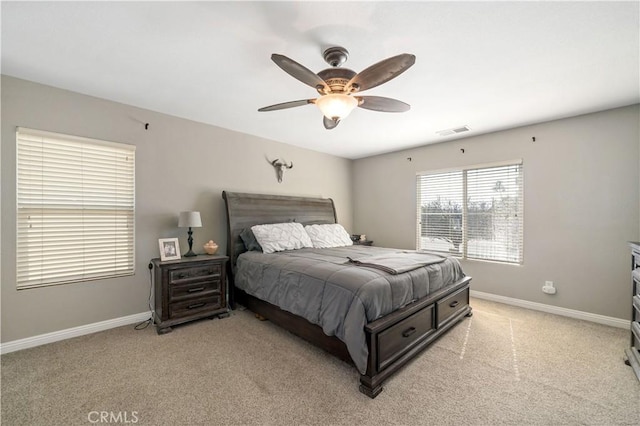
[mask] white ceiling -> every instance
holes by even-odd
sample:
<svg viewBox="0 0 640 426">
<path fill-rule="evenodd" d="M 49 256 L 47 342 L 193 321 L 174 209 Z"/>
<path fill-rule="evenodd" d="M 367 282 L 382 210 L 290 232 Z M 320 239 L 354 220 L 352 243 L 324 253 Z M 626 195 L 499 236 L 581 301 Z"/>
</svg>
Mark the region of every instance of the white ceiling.
<svg viewBox="0 0 640 426">
<path fill-rule="evenodd" d="M 438 136 L 438 131 L 466 125 L 472 129 L 467 136 L 632 104 L 640 102 L 639 75 L 639 2 L 324 2 L 2 2 L 1 73 L 348 158 L 358 158 L 454 138 Z M 316 72 L 328 67 L 322 58 L 322 50 L 333 45 L 345 46 L 351 54 L 345 66 L 357 72 L 383 59 L 402 53 L 416 54 L 416 64 L 399 77 L 362 94 L 396 98 L 412 105 L 409 112 L 396 114 L 357 109 L 334 130 L 324 130 L 321 114 L 314 105 L 270 112 L 257 112 L 258 107 L 289 101 L 316 97 L 317 92 L 285 73 L 270 60 L 271 53 L 283 54 Z"/>
</svg>

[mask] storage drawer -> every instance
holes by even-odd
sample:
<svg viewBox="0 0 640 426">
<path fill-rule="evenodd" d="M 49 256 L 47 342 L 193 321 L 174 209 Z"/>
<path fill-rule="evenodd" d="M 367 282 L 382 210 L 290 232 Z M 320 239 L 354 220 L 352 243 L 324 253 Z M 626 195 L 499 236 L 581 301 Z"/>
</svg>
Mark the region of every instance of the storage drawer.
<svg viewBox="0 0 640 426">
<path fill-rule="evenodd" d="M 199 297 L 211 294 L 220 293 L 221 289 L 221 281 L 217 278 L 212 280 L 202 281 L 198 281 L 183 285 L 174 285 L 169 287 L 169 299 L 171 302 L 187 298 Z"/>
<path fill-rule="evenodd" d="M 456 292 L 436 303 L 437 321 L 437 327 L 439 327 L 445 323 L 459 312 L 469 305 L 469 288 L 467 287 Z"/>
<path fill-rule="evenodd" d="M 435 329 L 434 322 L 434 305 L 429 305 L 405 319 L 383 331 L 378 334 L 378 369 L 380 370 L 408 350 L 416 343 Z"/>
<path fill-rule="evenodd" d="M 174 269 L 169 272 L 169 284 L 181 284 L 189 281 L 195 278 L 212 277 L 220 276 L 221 272 L 221 265 L 218 263 L 200 266 L 193 266 Z"/>
<path fill-rule="evenodd" d="M 636 289 L 638 289 L 638 283 L 640 283 L 640 268 L 636 268 L 632 270 L 632 275 L 634 282 L 635 286 L 636 284 Z"/>
<path fill-rule="evenodd" d="M 182 317 L 192 316 L 200 312 L 212 311 L 222 307 L 220 295 L 215 295 L 196 299 L 191 299 L 179 302 L 174 302 L 169 305 L 169 315 L 170 319 L 174 319 Z"/>
<path fill-rule="evenodd" d="M 636 349 L 640 349 L 640 322 L 634 321 L 631 324 L 631 332 L 634 342 L 633 346 L 637 347 L 636 348 Z"/>
</svg>

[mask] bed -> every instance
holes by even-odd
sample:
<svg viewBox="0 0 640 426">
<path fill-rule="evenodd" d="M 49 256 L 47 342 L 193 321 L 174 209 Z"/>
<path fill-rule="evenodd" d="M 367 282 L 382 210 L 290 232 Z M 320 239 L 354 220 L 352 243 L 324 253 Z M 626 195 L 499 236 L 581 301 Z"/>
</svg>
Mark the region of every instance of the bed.
<svg viewBox="0 0 640 426">
<path fill-rule="evenodd" d="M 360 391 L 373 399 L 383 390 L 382 383 L 463 318 L 472 314 L 469 302 L 469 288 L 471 277 L 465 276 L 457 259 L 426 253 L 357 245 L 344 247 L 318 248 L 307 247 L 268 254 L 247 249 L 246 232 L 255 225 L 290 223 L 305 225 L 335 226 L 338 222 L 332 199 L 273 195 L 223 192 L 227 213 L 227 254 L 229 258 L 229 306 L 235 308 L 239 304 L 356 367 L 360 373 Z"/>
</svg>

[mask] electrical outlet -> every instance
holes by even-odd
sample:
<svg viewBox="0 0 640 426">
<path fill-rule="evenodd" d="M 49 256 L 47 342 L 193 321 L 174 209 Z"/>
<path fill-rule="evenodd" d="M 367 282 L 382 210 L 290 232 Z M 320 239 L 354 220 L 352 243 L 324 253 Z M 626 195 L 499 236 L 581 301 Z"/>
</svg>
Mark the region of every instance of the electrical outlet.
<svg viewBox="0 0 640 426">
<path fill-rule="evenodd" d="M 545 281 L 545 285 L 542 287 L 542 291 L 547 294 L 556 294 L 556 289 L 554 286 L 553 281 Z"/>
</svg>

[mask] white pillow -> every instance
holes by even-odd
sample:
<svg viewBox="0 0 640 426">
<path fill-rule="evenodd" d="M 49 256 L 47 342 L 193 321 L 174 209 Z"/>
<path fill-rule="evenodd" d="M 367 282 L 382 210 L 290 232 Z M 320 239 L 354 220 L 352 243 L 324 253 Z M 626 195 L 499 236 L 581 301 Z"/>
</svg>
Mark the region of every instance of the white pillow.
<svg viewBox="0 0 640 426">
<path fill-rule="evenodd" d="M 323 224 L 321 225 L 309 225 L 304 228 L 307 232 L 310 238 L 314 248 L 325 248 L 349 246 L 353 245 L 353 242 L 347 232 L 341 224 Z"/>
<path fill-rule="evenodd" d="M 313 247 L 312 243 L 302 224 L 294 222 L 283 223 L 259 225 L 252 226 L 251 228 L 264 253 L 272 253 L 278 251 L 297 249 L 308 247 Z"/>
</svg>

